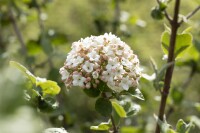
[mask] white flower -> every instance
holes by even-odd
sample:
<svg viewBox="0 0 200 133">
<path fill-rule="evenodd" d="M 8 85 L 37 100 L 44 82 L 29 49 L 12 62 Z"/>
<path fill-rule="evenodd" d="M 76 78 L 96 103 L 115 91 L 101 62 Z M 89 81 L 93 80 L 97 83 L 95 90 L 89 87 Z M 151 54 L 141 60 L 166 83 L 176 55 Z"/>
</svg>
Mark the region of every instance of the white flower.
<svg viewBox="0 0 200 133">
<path fill-rule="evenodd" d="M 120 65 L 115 69 L 114 74 L 116 77 L 120 77 L 127 71 L 124 70 L 122 65 Z"/>
<path fill-rule="evenodd" d="M 94 64 L 89 62 L 90 61 L 86 61 L 82 67 L 85 71 L 89 73 L 93 71 Z"/>
<path fill-rule="evenodd" d="M 93 78 L 96 79 L 99 77 L 99 73 L 96 71 L 95 70 L 92 74 Z"/>
<path fill-rule="evenodd" d="M 118 67 L 120 66 L 118 59 L 118 58 L 111 59 L 111 57 L 108 61 L 108 64 L 106 65 L 106 69 L 110 71 L 113 70 L 114 70 Z"/>
<path fill-rule="evenodd" d="M 128 76 L 124 78 L 123 77 L 119 85 L 120 87 L 127 91 L 131 85 L 132 83 Z"/>
<path fill-rule="evenodd" d="M 113 76 L 111 72 L 107 71 L 103 71 L 102 74 L 102 80 L 104 80 L 106 82 L 112 82 L 113 80 Z"/>
<path fill-rule="evenodd" d="M 113 50 L 110 46 L 105 46 L 107 47 L 103 47 L 103 51 L 101 52 L 105 53 L 105 55 L 112 57 L 114 57 L 115 54 Z"/>
<path fill-rule="evenodd" d="M 88 58 L 89 56 L 90 61 L 93 61 L 98 62 L 100 57 L 100 55 L 95 51 L 93 51 L 87 54 Z"/>
<path fill-rule="evenodd" d="M 63 66 L 62 69 L 61 67 L 59 73 L 62 75 L 61 79 L 64 80 L 68 79 L 69 75 L 69 73 Z"/>
<path fill-rule="evenodd" d="M 74 74 L 73 77 L 73 83 L 72 81 L 73 85 L 73 86 L 77 86 L 84 87 L 84 83 L 86 80 L 87 79 L 79 74 Z"/>
<path fill-rule="evenodd" d="M 79 65 L 79 64 L 83 62 L 84 58 L 83 58 L 79 56 L 78 56 L 72 60 L 72 66 L 75 67 Z"/>
<path fill-rule="evenodd" d="M 109 88 L 116 92 L 120 92 L 123 91 L 123 88 L 113 85 L 112 85 L 108 83 L 109 84 L 107 84 Z"/>
</svg>

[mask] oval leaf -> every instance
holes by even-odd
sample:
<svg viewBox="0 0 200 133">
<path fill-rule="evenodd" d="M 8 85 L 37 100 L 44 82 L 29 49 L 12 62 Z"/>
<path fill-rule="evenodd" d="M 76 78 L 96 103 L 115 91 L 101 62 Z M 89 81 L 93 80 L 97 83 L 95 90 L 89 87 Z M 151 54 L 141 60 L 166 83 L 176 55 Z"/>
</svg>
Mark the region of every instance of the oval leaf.
<svg viewBox="0 0 200 133">
<path fill-rule="evenodd" d="M 90 97 L 98 97 L 100 93 L 101 92 L 97 89 L 95 88 L 91 88 L 89 89 L 84 89 L 83 91 Z"/>
<path fill-rule="evenodd" d="M 111 102 L 107 99 L 103 98 L 99 98 L 99 100 L 98 98 L 95 104 L 95 108 L 97 112 L 98 112 L 103 116 L 110 116 L 112 112 L 112 106 Z"/>
<path fill-rule="evenodd" d="M 112 101 L 112 105 L 115 110 L 121 118 L 125 118 L 126 117 L 126 113 L 124 109 L 121 105 L 116 102 Z"/>
<path fill-rule="evenodd" d="M 192 43 L 192 35 L 189 33 L 181 33 L 183 34 L 178 34 L 176 37 L 175 55 L 175 57 L 180 57 L 184 54 L 182 54 L 185 49 L 187 49 Z M 170 32 L 167 31 L 163 32 L 163 33 L 161 37 L 162 47 L 164 53 L 167 54 L 168 54 L 169 45 L 170 37 Z"/>
</svg>

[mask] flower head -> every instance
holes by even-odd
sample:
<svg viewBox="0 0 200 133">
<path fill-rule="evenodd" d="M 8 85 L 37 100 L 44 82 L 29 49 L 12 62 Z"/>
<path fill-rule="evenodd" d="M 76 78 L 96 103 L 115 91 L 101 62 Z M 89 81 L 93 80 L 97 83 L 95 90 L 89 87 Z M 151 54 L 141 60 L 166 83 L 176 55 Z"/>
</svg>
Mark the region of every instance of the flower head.
<svg viewBox="0 0 200 133">
<path fill-rule="evenodd" d="M 110 33 L 106 33 L 103 35 L 97 36 L 93 36 L 82 39 L 72 44 L 72 50 L 68 53 L 66 61 L 63 66 L 60 70 L 60 73 L 64 82 L 67 87 L 74 86 L 78 86 L 82 88 L 89 89 L 92 87 L 97 89 L 98 84 L 102 82 L 106 83 L 109 88 L 116 92 L 127 91 L 131 87 L 136 87 L 140 78 L 141 70 L 139 66 L 139 61 L 137 57 L 133 52 L 129 46 L 119 38 L 114 35 Z"/>
</svg>

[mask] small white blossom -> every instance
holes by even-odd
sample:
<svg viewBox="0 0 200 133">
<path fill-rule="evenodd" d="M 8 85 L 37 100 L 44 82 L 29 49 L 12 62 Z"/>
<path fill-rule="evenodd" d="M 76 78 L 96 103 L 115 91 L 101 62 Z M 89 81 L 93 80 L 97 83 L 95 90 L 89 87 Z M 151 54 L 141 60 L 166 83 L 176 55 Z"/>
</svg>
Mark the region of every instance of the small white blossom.
<svg viewBox="0 0 200 133">
<path fill-rule="evenodd" d="M 99 73 L 96 71 L 95 70 L 92 74 L 93 78 L 96 79 L 99 77 Z"/>
<path fill-rule="evenodd" d="M 73 77 L 73 86 L 77 86 L 84 87 L 84 83 L 86 80 L 86 78 L 81 76 L 82 75 L 76 74 L 74 74 Z"/>
<path fill-rule="evenodd" d="M 98 62 L 100 57 L 100 55 L 95 51 L 93 51 L 87 54 L 87 56 L 88 56 L 90 61 L 93 61 Z"/>
<path fill-rule="evenodd" d="M 82 69 L 89 73 L 93 71 L 94 64 L 89 62 L 90 61 L 86 61 L 83 66 L 82 68 L 84 68 Z"/>
<path fill-rule="evenodd" d="M 63 66 L 62 69 L 61 67 L 59 73 L 62 75 L 61 79 L 64 80 L 68 79 L 69 75 L 69 73 Z"/>
<path fill-rule="evenodd" d="M 123 77 L 119 85 L 119 86 L 125 90 L 128 90 L 132 83 L 129 78 L 130 77 L 125 77 L 124 79 Z"/>
</svg>

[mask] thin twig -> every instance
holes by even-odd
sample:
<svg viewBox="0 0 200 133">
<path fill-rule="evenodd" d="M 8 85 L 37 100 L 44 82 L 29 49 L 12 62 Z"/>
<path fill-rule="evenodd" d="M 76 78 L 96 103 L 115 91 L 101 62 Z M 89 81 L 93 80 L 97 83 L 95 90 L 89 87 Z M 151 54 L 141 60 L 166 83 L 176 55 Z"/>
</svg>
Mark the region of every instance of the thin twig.
<svg viewBox="0 0 200 133">
<path fill-rule="evenodd" d="M 174 14 L 172 22 L 170 23 L 172 28 L 172 31 L 170 37 L 170 43 L 167 63 L 170 63 L 174 61 L 175 59 L 174 50 L 175 52 L 176 39 L 177 31 L 179 26 L 178 23 L 178 17 L 180 5 L 180 0 L 176 0 L 174 10 Z M 166 103 L 168 95 L 170 88 L 171 81 L 173 73 L 174 68 L 174 64 L 173 64 L 167 68 L 165 76 L 164 84 L 164 88 L 162 92 L 161 102 L 160 105 L 159 112 L 159 116 L 158 116 L 160 120 L 163 120 L 163 118 L 165 110 Z M 155 133 L 160 133 L 160 128 L 157 122 L 156 130 Z"/>
<path fill-rule="evenodd" d="M 168 20 L 171 25 L 172 21 L 171 15 L 170 17 L 166 10 L 164 10 L 164 14 L 166 19 Z"/>
<path fill-rule="evenodd" d="M 111 116 L 111 120 L 113 128 L 113 133 L 118 133 L 118 130 L 116 126 L 112 115 Z"/>
<path fill-rule="evenodd" d="M 10 19 L 15 33 L 19 41 L 21 46 L 21 50 L 23 55 L 27 55 L 27 49 L 24 41 L 21 33 L 18 26 L 15 18 L 11 7 L 9 7 Z"/>
<path fill-rule="evenodd" d="M 200 10 L 200 6 L 197 6 L 194 10 L 187 15 L 186 16 L 185 18 L 188 19 L 190 18 L 196 13 Z M 184 21 L 184 19 L 182 19 L 179 23 L 180 26 Z"/>
</svg>

